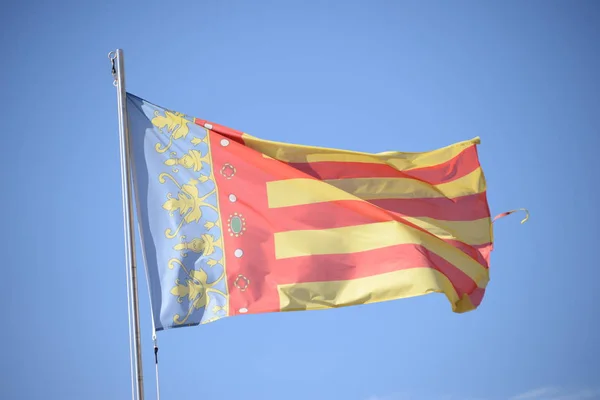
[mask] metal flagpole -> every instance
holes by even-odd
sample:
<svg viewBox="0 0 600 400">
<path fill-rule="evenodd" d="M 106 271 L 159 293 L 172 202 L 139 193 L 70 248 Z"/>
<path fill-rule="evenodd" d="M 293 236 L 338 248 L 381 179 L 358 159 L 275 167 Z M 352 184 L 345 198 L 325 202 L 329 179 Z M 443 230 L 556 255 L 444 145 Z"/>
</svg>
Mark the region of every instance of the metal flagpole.
<svg viewBox="0 0 600 400">
<path fill-rule="evenodd" d="M 131 291 L 131 310 L 133 318 L 133 327 L 135 362 L 135 369 L 137 380 L 137 400 L 144 400 L 144 395 L 141 348 L 138 294 L 137 281 L 137 268 L 134 245 L 135 241 L 134 232 L 133 205 L 131 198 L 131 172 L 130 157 L 131 153 L 126 104 L 125 73 L 123 49 L 118 49 L 108 55 L 112 62 L 113 73 L 117 89 L 118 116 L 120 140 L 121 173 L 122 183 L 124 226 L 126 258 L 126 267 L 130 272 L 129 277 L 130 281 L 128 285 Z"/>
</svg>

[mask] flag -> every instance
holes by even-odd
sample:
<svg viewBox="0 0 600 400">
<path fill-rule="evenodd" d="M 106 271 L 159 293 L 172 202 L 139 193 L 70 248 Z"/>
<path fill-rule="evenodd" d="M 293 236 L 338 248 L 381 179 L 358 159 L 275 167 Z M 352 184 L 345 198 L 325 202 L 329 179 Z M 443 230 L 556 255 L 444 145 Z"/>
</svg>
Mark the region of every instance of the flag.
<svg viewBox="0 0 600 400">
<path fill-rule="evenodd" d="M 488 267 L 492 243 L 492 225 L 486 197 L 486 183 L 477 152 L 478 138 L 421 153 L 388 152 L 373 154 L 268 141 L 216 124 L 160 107 L 128 93 L 127 109 L 132 151 L 134 191 L 155 330 L 202 324 L 233 315 L 321 309 L 372 303 L 435 293 L 445 295 L 455 313 L 473 310 L 481 303 L 489 278 Z"/>
</svg>

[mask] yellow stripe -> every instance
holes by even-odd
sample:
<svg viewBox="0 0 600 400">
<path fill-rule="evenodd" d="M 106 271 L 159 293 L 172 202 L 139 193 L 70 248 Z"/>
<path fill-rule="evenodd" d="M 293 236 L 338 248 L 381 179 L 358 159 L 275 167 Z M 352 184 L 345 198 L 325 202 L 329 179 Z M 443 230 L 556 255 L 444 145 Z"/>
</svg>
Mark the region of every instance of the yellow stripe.
<svg viewBox="0 0 600 400">
<path fill-rule="evenodd" d="M 247 146 L 264 154 L 281 161 L 294 163 L 321 162 L 329 161 L 334 162 L 351 162 L 385 164 L 389 165 L 399 170 L 407 170 L 434 166 L 448 161 L 460 154 L 465 148 L 480 143 L 479 138 L 461 142 L 442 148 L 425 152 L 398 152 L 366 153 L 319 147 L 308 146 L 264 140 L 243 133 L 243 139 Z"/>
<path fill-rule="evenodd" d="M 316 230 L 301 230 L 274 233 L 276 259 L 282 259 L 313 255 L 340 254 L 346 254 L 377 249 L 402 244 L 410 244 L 421 245 L 444 259 L 462 271 L 481 287 L 485 287 L 489 279 L 488 270 L 476 261 L 455 247 L 425 232 L 397 221 L 387 221 L 353 226 Z"/>
<path fill-rule="evenodd" d="M 423 295 L 431 293 L 444 293 L 452 305 L 452 309 L 456 312 L 465 312 L 474 308 L 468 297 L 460 299 L 448 278 L 438 271 L 430 268 L 413 268 L 378 275 L 350 280 L 288 284 L 278 286 L 281 311 L 313 310 L 356 305 L 380 302 Z"/>
<path fill-rule="evenodd" d="M 432 218 L 422 217 L 417 218 L 409 217 L 404 217 L 405 220 L 416 225 L 442 239 L 449 240 L 456 240 L 472 246 L 488 244 L 492 242 L 491 231 L 491 218 L 483 218 L 478 220 L 466 221 L 453 221 L 437 220 Z"/>
<path fill-rule="evenodd" d="M 267 182 L 267 190 L 268 204 L 270 208 L 276 208 L 341 200 L 359 200 L 359 198 L 341 190 L 320 180 L 312 179 L 299 178 L 297 179 L 290 179 L 278 181 Z"/>
<path fill-rule="evenodd" d="M 447 183 L 436 185 L 431 185 L 415 179 L 405 178 L 361 178 L 320 181 L 315 179 L 302 178 L 268 182 L 267 187 L 268 200 L 270 208 L 276 208 L 340 200 L 354 200 L 358 198 L 366 200 L 387 199 L 438 198 L 440 197 L 453 198 L 467 195 L 480 193 L 486 190 L 486 183 L 481 168 L 477 168 L 476 170 L 463 177 Z"/>
<path fill-rule="evenodd" d="M 323 181 L 331 185 L 365 200 L 386 199 L 433 198 L 445 197 L 448 198 L 454 198 L 484 192 L 486 187 L 481 168 L 477 169 L 462 177 L 446 183 L 436 185 L 432 185 L 419 180 L 408 178 L 362 178 L 331 180 Z"/>
</svg>

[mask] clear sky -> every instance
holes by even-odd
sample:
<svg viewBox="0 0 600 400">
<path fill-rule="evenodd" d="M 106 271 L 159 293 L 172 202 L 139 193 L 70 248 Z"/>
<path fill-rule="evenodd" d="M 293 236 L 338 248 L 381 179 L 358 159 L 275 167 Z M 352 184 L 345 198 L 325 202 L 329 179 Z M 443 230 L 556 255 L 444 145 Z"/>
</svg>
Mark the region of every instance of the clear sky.
<svg viewBox="0 0 600 400">
<path fill-rule="evenodd" d="M 596 1 L 233 1 L 59 1 L 24 1 L 3 5 L 1 82 L 3 119 L 1 171 L 2 237 L 0 399 L 127 399 L 130 395 L 127 320 L 116 99 L 107 53 L 119 47 L 126 51 L 127 90 L 149 101 L 267 139 L 372 152 L 430 150 L 480 135 L 480 159 L 488 180 L 490 206 L 493 214 L 524 206 L 532 212 L 530 222 L 520 226 L 521 214 L 497 222 L 490 283 L 481 308 L 466 314 L 453 314 L 443 294 L 379 304 L 324 311 L 253 315 L 224 319 L 209 325 L 159 332 L 162 399 L 489 400 L 565 400 L 600 399 L 600 303 L 598 249 L 597 155 L 600 144 L 600 4 Z M 147 399 L 155 399 L 150 314 L 144 273 L 139 284 Z"/>
</svg>

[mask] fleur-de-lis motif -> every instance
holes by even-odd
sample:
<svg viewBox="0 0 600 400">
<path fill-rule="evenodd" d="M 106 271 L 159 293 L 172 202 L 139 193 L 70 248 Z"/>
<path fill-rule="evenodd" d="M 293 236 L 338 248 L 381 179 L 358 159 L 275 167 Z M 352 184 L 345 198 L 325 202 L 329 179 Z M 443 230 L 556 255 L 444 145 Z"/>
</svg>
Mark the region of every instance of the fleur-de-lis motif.
<svg viewBox="0 0 600 400">
<path fill-rule="evenodd" d="M 186 223 L 196 222 L 200 220 L 202 213 L 199 206 L 201 201 L 200 197 L 198 195 L 199 192 L 197 187 L 192 184 L 184 184 L 182 187 L 176 198 L 173 198 L 170 192 L 167 196 L 168 200 L 163 205 L 164 209 L 169 211 L 172 217 L 175 211 L 179 211 Z"/>
<path fill-rule="evenodd" d="M 220 240 L 216 240 L 212 235 L 208 234 L 202 234 L 200 238 L 195 238 L 188 242 L 183 241 L 180 243 L 174 246 L 174 249 L 178 251 L 188 250 L 192 251 L 196 253 L 201 253 L 205 256 L 209 256 L 215 252 L 215 245 L 220 244 Z M 181 239 L 185 239 L 184 235 Z"/>
<path fill-rule="evenodd" d="M 174 113 L 169 111 L 165 111 L 165 116 L 160 115 L 158 111 L 154 112 L 155 117 L 151 121 L 152 124 L 156 126 L 160 129 L 167 127 L 167 131 L 172 134 L 173 139 L 185 138 L 189 131 L 189 128 L 187 124 L 189 121 L 184 118 L 184 114 L 177 112 Z"/>
<path fill-rule="evenodd" d="M 163 153 L 171 147 L 173 140 L 185 138 L 189 132 L 188 122 L 189 124 L 191 122 L 184 118 L 184 114 L 176 112 L 165 111 L 165 115 L 163 116 L 157 111 L 154 112 L 155 117 L 151 121 L 152 124 L 161 130 L 166 128 L 168 134 L 170 132 L 169 143 L 165 147 L 161 147 L 160 143 L 156 143 L 155 150 L 160 153 Z"/>
<path fill-rule="evenodd" d="M 191 169 L 196 172 L 202 170 L 202 162 L 208 162 L 208 154 L 203 156 L 199 151 L 192 149 L 186 154 L 179 158 L 171 158 L 165 161 L 165 165 L 171 166 L 180 165 L 187 169 Z"/>
<path fill-rule="evenodd" d="M 183 218 L 174 233 L 170 228 L 165 231 L 166 237 L 171 238 L 175 237 L 184 223 L 199 222 L 202 216 L 201 207 L 208 207 L 218 212 L 215 206 L 205 201 L 209 196 L 215 193 L 214 189 L 202 196 L 199 196 L 199 190 L 196 185 L 201 181 L 192 178 L 188 183 L 180 186 L 172 176 L 166 173 L 164 173 L 159 176 L 160 183 L 165 183 L 167 177 L 175 183 L 181 189 L 175 199 L 170 192 L 167 195 L 167 201 L 163 204 L 163 208 L 169 212 L 172 217 L 177 210 Z M 203 178 L 202 181 L 207 181 L 206 177 Z"/>
<path fill-rule="evenodd" d="M 178 302 L 181 303 L 183 298 L 187 296 L 189 301 L 193 303 L 194 307 L 197 309 L 205 305 L 206 303 L 205 289 L 208 285 L 207 282 L 207 273 L 201 270 L 193 270 L 189 274 L 190 278 L 185 280 L 185 284 L 181 284 L 178 278 L 176 282 L 176 286 L 171 289 L 171 294 L 172 294 L 178 297 Z"/>
<path fill-rule="evenodd" d="M 186 296 L 190 306 L 187 314 L 182 320 L 180 315 L 176 314 L 173 319 L 174 323 L 179 324 L 185 323 L 193 311 L 206 306 L 210 301 L 210 293 L 218 294 L 225 297 L 225 294 L 219 290 L 213 287 L 222 280 L 225 275 L 224 272 L 212 283 L 207 282 L 208 278 L 207 274 L 202 270 L 192 270 L 188 272 L 188 277 L 183 284 L 178 278 L 176 281 L 176 286 L 172 288 L 170 292 L 177 297 L 177 302 L 181 303 Z"/>
</svg>

